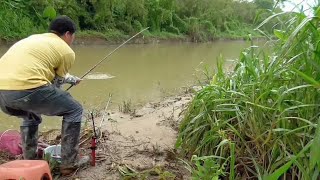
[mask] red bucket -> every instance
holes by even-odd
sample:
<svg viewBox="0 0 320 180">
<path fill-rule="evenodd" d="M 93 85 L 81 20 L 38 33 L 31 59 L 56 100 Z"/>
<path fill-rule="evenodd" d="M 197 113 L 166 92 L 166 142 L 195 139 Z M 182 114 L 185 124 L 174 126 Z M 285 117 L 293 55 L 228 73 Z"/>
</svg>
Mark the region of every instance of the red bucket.
<svg viewBox="0 0 320 180">
<path fill-rule="evenodd" d="M 10 130 L 3 131 L 5 132 L 0 132 L 0 151 L 4 151 L 8 152 L 13 155 L 18 155 L 22 154 L 21 141 L 21 136 L 19 132 L 20 131 L 14 130 L 8 129 Z"/>
</svg>

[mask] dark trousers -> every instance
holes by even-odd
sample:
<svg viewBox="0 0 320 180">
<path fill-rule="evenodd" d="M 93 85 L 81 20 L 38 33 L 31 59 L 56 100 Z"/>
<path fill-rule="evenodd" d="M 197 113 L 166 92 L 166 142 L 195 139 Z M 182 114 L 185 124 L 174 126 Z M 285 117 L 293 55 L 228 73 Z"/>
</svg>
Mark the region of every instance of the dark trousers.
<svg viewBox="0 0 320 180">
<path fill-rule="evenodd" d="M 10 115 L 19 117 L 23 119 L 22 126 L 30 126 L 39 125 L 42 120 L 41 115 L 54 116 L 63 116 L 63 120 L 70 123 L 77 122 L 81 122 L 82 115 L 83 111 L 81 104 L 76 101 L 69 93 L 57 88 L 53 85 L 45 85 L 40 87 L 32 89 L 26 90 L 0 90 L 0 107 L 3 112 Z"/>
</svg>

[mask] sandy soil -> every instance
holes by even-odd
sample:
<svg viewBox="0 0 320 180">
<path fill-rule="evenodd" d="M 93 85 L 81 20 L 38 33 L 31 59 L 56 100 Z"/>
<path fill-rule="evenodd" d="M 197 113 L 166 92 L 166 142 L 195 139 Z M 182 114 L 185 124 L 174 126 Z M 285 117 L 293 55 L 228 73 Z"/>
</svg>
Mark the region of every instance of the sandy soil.
<svg viewBox="0 0 320 180">
<path fill-rule="evenodd" d="M 55 179 L 69 180 L 70 179 L 92 180 L 103 179 L 190 179 L 190 174 L 183 163 L 179 158 L 174 148 L 178 132 L 178 127 L 185 109 L 192 98 L 191 93 L 167 98 L 161 102 L 149 103 L 142 107 L 137 109 L 124 108 L 120 111 L 107 110 L 96 115 L 95 120 L 98 134 L 97 155 L 97 166 L 89 166 L 79 169 L 71 177 L 63 177 L 55 176 Z M 80 154 L 85 155 L 90 155 L 91 151 L 90 147 L 91 139 L 93 133 L 91 120 L 87 120 L 84 124 L 81 137 L 80 145 L 81 149 Z M 49 130 L 51 131 L 41 133 L 38 141 L 53 145 L 59 143 L 61 137 L 60 130 Z M 21 156 L 17 157 L 11 157 L 3 152 L 0 156 L 1 163 L 15 159 L 21 159 Z"/>
<path fill-rule="evenodd" d="M 142 179 L 189 179 L 189 173 L 184 167 L 183 163 L 178 160 L 174 147 L 177 135 L 178 126 L 182 117 L 181 115 L 185 109 L 188 103 L 192 98 L 190 94 L 186 94 L 181 96 L 171 97 L 161 102 L 155 103 L 149 103 L 137 110 L 132 110 L 130 114 L 114 111 L 106 111 L 103 122 L 101 125 L 101 130 L 97 132 L 99 137 L 97 153 L 99 163 L 95 167 L 89 166 L 83 169 L 79 169 L 73 176 L 64 179 Z M 83 136 L 82 143 L 83 153 L 89 153 L 90 139 Z M 101 116 L 96 118 L 98 129 L 102 120 Z M 91 128 L 91 122 L 88 122 L 88 129 Z"/>
</svg>

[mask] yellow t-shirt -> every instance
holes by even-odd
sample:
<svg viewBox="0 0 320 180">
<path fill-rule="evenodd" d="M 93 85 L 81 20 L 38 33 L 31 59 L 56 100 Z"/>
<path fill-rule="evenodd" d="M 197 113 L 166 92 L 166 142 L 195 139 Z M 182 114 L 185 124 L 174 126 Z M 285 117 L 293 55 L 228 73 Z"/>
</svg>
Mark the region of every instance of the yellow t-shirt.
<svg viewBox="0 0 320 180">
<path fill-rule="evenodd" d="M 0 90 L 20 90 L 36 88 L 49 83 L 54 79 L 55 75 L 62 77 L 65 77 L 66 74 L 71 67 L 75 60 L 75 54 L 74 52 L 65 41 L 58 36 L 52 33 L 46 33 L 40 34 L 33 35 L 21 40 L 13 45 L 0 59 Z"/>
</svg>

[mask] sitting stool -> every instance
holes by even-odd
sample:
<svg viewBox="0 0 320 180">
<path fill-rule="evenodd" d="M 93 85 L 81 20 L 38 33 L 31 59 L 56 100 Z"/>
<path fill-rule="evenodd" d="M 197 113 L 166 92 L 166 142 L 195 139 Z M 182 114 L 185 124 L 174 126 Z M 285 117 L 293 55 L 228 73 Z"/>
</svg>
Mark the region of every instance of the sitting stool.
<svg viewBox="0 0 320 180">
<path fill-rule="evenodd" d="M 0 165 L 0 180 L 52 180 L 52 177 L 49 166 L 47 162 L 43 160 L 15 160 Z"/>
</svg>

